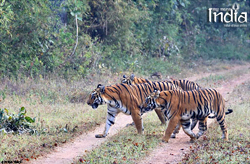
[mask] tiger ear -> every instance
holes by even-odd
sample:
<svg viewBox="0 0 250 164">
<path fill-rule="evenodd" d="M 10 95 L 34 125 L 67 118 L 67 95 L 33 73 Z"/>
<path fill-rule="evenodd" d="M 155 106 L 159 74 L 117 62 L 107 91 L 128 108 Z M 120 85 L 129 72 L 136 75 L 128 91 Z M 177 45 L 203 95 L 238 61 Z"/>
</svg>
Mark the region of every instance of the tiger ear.
<svg viewBox="0 0 250 164">
<path fill-rule="evenodd" d="M 132 73 L 130 77 L 131 80 L 134 81 L 135 75 Z"/>
<path fill-rule="evenodd" d="M 102 84 L 98 84 L 97 87 L 98 89 L 101 85 L 102 87 Z"/>
<path fill-rule="evenodd" d="M 100 89 L 101 93 L 104 93 L 105 90 L 105 86 L 100 86 Z"/>
<path fill-rule="evenodd" d="M 99 85 L 98 83 L 97 88 L 100 88 L 100 92 L 103 93 L 104 93 L 105 88 L 106 87 L 100 84 Z"/>
<path fill-rule="evenodd" d="M 157 92 L 159 89 L 158 88 L 154 86 L 154 92 Z"/>
</svg>

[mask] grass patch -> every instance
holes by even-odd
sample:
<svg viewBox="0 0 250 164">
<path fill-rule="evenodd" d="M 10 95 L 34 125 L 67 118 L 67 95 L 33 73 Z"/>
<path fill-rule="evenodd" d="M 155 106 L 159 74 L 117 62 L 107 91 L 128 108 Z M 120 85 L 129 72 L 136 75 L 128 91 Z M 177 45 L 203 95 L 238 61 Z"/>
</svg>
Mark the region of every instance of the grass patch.
<svg viewBox="0 0 250 164">
<path fill-rule="evenodd" d="M 2 139 L 2 143 L 0 143 L 0 159 L 7 160 L 22 160 L 20 159 L 28 160 L 32 158 L 36 158 L 45 152 L 49 152 L 53 148 L 63 143 L 67 142 L 72 138 L 80 134 L 85 133 L 97 126 L 105 122 L 106 118 L 103 114 L 106 110 L 106 106 L 100 107 L 99 111 L 94 110 L 90 109 L 87 105 L 82 105 L 69 104 L 65 105 L 61 104 L 50 105 L 45 103 L 45 104 L 37 106 L 37 104 L 31 106 L 26 104 L 26 110 L 31 111 L 32 109 L 33 116 L 38 116 L 37 121 L 34 123 L 39 134 L 28 135 L 28 134 L 21 135 L 3 134 L 0 135 Z"/>
<path fill-rule="evenodd" d="M 162 142 L 161 140 L 163 133 L 166 128 L 165 126 L 161 126 L 155 113 L 153 112 L 148 113 L 143 119 L 145 131 L 144 129 L 144 135 L 138 135 L 134 126 L 132 127 L 128 127 L 122 130 L 116 135 L 112 137 L 107 141 L 97 148 L 87 153 L 83 156 L 75 159 L 74 163 L 79 163 L 83 162 L 90 163 L 135 163 L 140 158 L 144 157 L 157 146 Z"/>
<path fill-rule="evenodd" d="M 18 114 L 20 107 L 24 106 L 28 114 L 31 118 L 36 117 L 36 121 L 33 124 L 38 133 L 30 135 L 28 134 L 17 135 L 9 134 L 0 134 L 2 142 L 0 144 L 0 159 L 5 161 L 12 160 L 29 160 L 32 158 L 36 158 L 42 154 L 50 151 L 55 147 L 63 143 L 67 142 L 72 138 L 80 134 L 85 133 L 97 126 L 105 122 L 106 116 L 102 114 L 106 112 L 106 106 L 102 106 L 98 111 L 93 109 L 88 105 L 81 103 L 70 103 L 70 98 L 73 94 L 75 90 L 79 92 L 84 91 L 86 92 L 91 89 L 87 87 L 82 88 L 81 86 L 86 86 L 87 84 L 83 82 L 67 82 L 63 80 L 55 79 L 57 80 L 46 80 L 42 79 L 38 80 L 31 80 L 25 79 L 22 83 L 19 81 L 2 80 L 4 81 L 0 87 L 1 88 L 0 97 L 0 108 L 7 108 L 11 114 Z"/>
</svg>

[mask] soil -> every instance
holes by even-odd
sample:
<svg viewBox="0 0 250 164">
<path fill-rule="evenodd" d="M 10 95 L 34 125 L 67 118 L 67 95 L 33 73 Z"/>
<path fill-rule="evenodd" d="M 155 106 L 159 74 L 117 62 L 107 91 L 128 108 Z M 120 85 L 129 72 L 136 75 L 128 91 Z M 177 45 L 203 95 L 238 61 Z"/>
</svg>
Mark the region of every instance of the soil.
<svg viewBox="0 0 250 164">
<path fill-rule="evenodd" d="M 55 148 L 55 150 L 49 154 L 42 156 L 35 160 L 32 160 L 28 163 L 39 164 L 52 164 L 50 163 L 56 164 L 71 163 L 77 156 L 81 156 L 92 149 L 99 146 L 102 143 L 107 140 L 112 136 L 116 134 L 129 123 L 133 122 L 132 121 L 132 117 L 121 114 L 117 116 L 115 124 L 110 131 L 109 135 L 105 138 L 95 138 L 95 134 L 102 133 L 105 125 L 103 124 L 98 127 L 93 131 L 87 134 L 83 134 L 75 138 L 70 142 L 66 143 L 59 147 Z M 148 157 L 138 162 L 144 164 L 148 164 L 152 163 L 156 164 L 169 163 L 176 163 L 181 162 L 182 156 L 183 154 L 188 152 L 189 148 L 192 144 L 189 142 L 189 138 L 181 129 L 180 132 L 175 139 L 170 139 L 169 143 L 163 143 L 157 148 L 152 151 Z M 230 94 L 236 86 L 246 81 L 250 81 L 250 74 L 246 74 L 229 81 L 223 82 L 222 87 L 216 89 L 223 95 L 226 100 L 229 93 Z M 215 73 L 205 73 L 193 76 L 187 79 L 194 81 L 214 74 L 224 74 L 231 71 L 238 70 L 249 69 L 250 65 L 239 66 L 233 67 L 227 70 L 220 71 Z M 214 120 L 209 119 L 208 126 Z M 198 130 L 197 128 L 194 130 L 195 134 Z"/>
</svg>

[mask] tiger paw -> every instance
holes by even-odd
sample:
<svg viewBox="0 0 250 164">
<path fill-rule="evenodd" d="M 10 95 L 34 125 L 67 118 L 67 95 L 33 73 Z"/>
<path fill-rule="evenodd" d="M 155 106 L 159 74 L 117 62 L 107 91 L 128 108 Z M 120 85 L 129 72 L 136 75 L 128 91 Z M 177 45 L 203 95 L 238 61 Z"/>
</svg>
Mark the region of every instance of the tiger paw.
<svg viewBox="0 0 250 164">
<path fill-rule="evenodd" d="M 196 140 L 196 138 L 191 138 L 190 141 L 190 143 L 194 143 Z"/>
<path fill-rule="evenodd" d="M 173 132 L 173 134 L 171 134 L 171 138 L 176 138 L 176 136 Z"/>
<path fill-rule="evenodd" d="M 198 134 L 194 136 L 196 137 L 194 138 L 199 139 L 201 135 Z"/>
<path fill-rule="evenodd" d="M 168 143 L 168 140 L 163 138 L 162 141 L 162 142 L 167 143 Z"/>
<path fill-rule="evenodd" d="M 222 138 L 223 140 L 228 141 L 228 135 L 224 135 L 223 133 Z"/>
<path fill-rule="evenodd" d="M 106 136 L 102 134 L 99 134 L 95 135 L 95 138 L 105 138 Z"/>
<path fill-rule="evenodd" d="M 228 137 L 223 137 L 221 138 L 225 141 L 228 141 Z"/>
</svg>

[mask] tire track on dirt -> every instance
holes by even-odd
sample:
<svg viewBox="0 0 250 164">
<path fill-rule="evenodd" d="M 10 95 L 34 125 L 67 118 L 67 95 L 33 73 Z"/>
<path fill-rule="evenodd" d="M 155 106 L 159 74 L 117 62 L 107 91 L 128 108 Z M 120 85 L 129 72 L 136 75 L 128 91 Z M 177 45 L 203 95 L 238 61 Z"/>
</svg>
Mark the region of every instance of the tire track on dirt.
<svg viewBox="0 0 250 164">
<path fill-rule="evenodd" d="M 103 124 L 98 127 L 93 131 L 86 134 L 83 134 L 75 138 L 71 141 L 60 146 L 55 148 L 54 151 L 49 154 L 47 154 L 29 162 L 24 163 L 41 164 L 59 164 L 70 163 L 78 156 L 83 156 L 86 152 L 91 150 L 100 145 L 107 140 L 112 136 L 116 134 L 129 123 L 133 122 L 131 116 L 123 115 L 125 114 L 121 114 L 117 116 L 115 124 L 111 128 L 109 135 L 105 138 L 101 138 L 99 139 L 94 137 L 95 135 L 100 133 L 104 131 L 105 124 Z M 163 160 L 167 156 L 174 156 L 173 161 L 178 159 L 175 157 L 181 158 L 181 156 L 186 149 L 184 149 L 189 143 L 189 138 L 181 131 L 180 132 L 175 140 L 175 144 L 171 143 L 172 141 L 171 139 L 169 144 L 160 144 L 163 146 L 153 151 L 152 155 L 142 163 L 150 163 L 150 160 L 153 157 L 155 157 L 154 153 L 158 151 L 157 155 L 162 155 Z M 229 69 L 217 72 L 216 74 L 221 73 L 221 74 L 225 73 L 229 71 L 237 70 L 250 67 L 248 64 L 243 66 L 236 66 Z M 190 80 L 194 81 L 201 78 L 207 77 L 215 73 L 205 73 L 200 76 L 198 75 L 188 78 Z M 174 151 L 174 153 L 170 154 L 169 151 Z M 177 154 L 175 151 L 179 151 Z M 155 163 L 155 161 L 151 162 L 151 163 Z M 164 161 L 160 161 L 161 164 Z M 222 93 L 223 97 L 225 94 Z M 196 130 L 195 132 L 197 132 L 197 128 Z M 183 137 L 180 136 L 183 135 Z"/>
<path fill-rule="evenodd" d="M 181 160 L 184 154 L 188 152 L 191 145 L 193 145 L 188 141 L 190 140 L 188 136 L 182 131 L 184 130 L 180 130 L 180 133 L 176 135 L 178 137 L 177 138 L 169 140 L 169 143 L 161 143 L 161 147 L 154 149 L 148 157 L 139 162 L 139 164 L 148 164 L 177 163 L 181 162 Z M 229 95 L 233 90 L 235 87 L 247 81 L 250 81 L 250 73 L 239 76 L 236 81 L 235 79 L 226 82 L 220 87 L 216 89 L 222 94 L 225 99 L 227 99 Z M 208 119 L 208 127 L 215 120 L 213 119 Z M 196 133 L 198 132 L 198 127 L 197 125 L 193 131 Z"/>
</svg>

